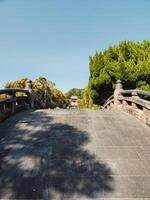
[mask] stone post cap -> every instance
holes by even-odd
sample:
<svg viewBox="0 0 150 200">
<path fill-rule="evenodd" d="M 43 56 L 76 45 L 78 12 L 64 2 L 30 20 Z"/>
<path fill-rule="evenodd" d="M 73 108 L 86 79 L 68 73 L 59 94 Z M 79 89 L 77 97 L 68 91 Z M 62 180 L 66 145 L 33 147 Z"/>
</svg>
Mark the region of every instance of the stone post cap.
<svg viewBox="0 0 150 200">
<path fill-rule="evenodd" d="M 32 81 L 28 79 L 26 82 L 27 83 L 32 83 Z"/>
<path fill-rule="evenodd" d="M 117 80 L 116 85 L 116 89 L 114 90 L 123 90 L 122 81 L 121 80 Z"/>
<path fill-rule="evenodd" d="M 118 84 L 122 84 L 122 81 L 121 80 L 117 80 L 116 84 L 117 83 Z"/>
<path fill-rule="evenodd" d="M 32 81 L 31 80 L 27 80 L 26 82 L 25 89 L 28 90 L 30 91 L 28 92 L 32 92 Z"/>
</svg>

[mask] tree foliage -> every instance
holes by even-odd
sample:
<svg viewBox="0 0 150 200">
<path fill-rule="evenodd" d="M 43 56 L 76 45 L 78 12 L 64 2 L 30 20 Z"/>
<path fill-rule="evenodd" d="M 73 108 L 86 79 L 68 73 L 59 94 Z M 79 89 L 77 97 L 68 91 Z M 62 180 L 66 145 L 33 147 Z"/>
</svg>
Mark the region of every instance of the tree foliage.
<svg viewBox="0 0 150 200">
<path fill-rule="evenodd" d="M 69 102 L 65 96 L 61 91 L 56 88 L 53 88 L 52 91 L 52 107 L 54 108 L 55 107 L 66 108 L 69 103 Z"/>
<path fill-rule="evenodd" d="M 65 95 L 67 99 L 70 99 L 71 96 L 78 96 L 79 99 L 82 98 L 83 94 L 83 89 L 73 88 L 69 90 Z"/>
<path fill-rule="evenodd" d="M 144 90 L 150 90 L 150 41 L 137 42 L 129 41 L 121 41 L 118 45 L 110 46 L 105 51 L 101 52 L 96 52 L 95 55 L 89 57 L 89 61 L 90 75 L 88 87 L 89 89 L 89 95 L 93 102 L 97 104 L 101 104 L 112 94 L 117 80 L 122 80 L 125 89 L 132 89 L 136 88 Z"/>
<path fill-rule="evenodd" d="M 29 78 L 23 78 L 13 81 L 7 82 L 4 87 L 7 88 L 25 88 L 26 83 L 28 79 Z"/>
<path fill-rule="evenodd" d="M 65 97 L 61 91 L 54 87 L 56 86 L 54 82 L 46 79 L 45 77 L 39 77 L 32 81 L 32 88 L 36 97 L 37 102 L 43 107 L 41 108 L 51 108 L 60 107 L 64 107 L 64 105 L 67 105 L 67 101 Z M 21 79 L 13 81 L 6 83 L 5 88 L 25 88 L 25 85 L 28 79 L 29 78 L 21 78 Z"/>
<path fill-rule="evenodd" d="M 87 86 L 83 89 L 82 93 L 82 97 L 83 98 L 79 99 L 79 107 L 84 108 L 88 108 L 90 103 L 89 90 L 88 86 Z"/>
</svg>

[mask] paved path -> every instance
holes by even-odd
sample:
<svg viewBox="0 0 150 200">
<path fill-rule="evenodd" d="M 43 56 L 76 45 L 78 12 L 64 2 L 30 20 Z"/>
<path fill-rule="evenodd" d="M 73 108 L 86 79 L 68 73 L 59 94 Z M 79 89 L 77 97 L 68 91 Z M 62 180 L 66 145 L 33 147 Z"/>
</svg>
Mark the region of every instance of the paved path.
<svg viewBox="0 0 150 200">
<path fill-rule="evenodd" d="M 0 199 L 52 199 L 63 200 L 68 199 L 72 200 L 77 199 L 81 200 L 94 199 L 128 200 L 135 199 L 140 200 L 145 199 L 150 200 L 150 128 L 142 124 L 136 119 L 128 114 L 111 111 L 61 110 L 39 110 L 32 112 L 27 111 L 18 114 L 10 118 L 0 125 Z"/>
</svg>

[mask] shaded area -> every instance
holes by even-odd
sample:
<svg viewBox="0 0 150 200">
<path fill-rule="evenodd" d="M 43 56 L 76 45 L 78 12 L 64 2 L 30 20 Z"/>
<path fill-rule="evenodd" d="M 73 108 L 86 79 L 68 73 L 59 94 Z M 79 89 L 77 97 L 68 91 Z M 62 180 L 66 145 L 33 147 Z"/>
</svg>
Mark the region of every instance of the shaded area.
<svg viewBox="0 0 150 200">
<path fill-rule="evenodd" d="M 38 113 L 30 113 L 30 117 L 34 120 L 29 120 L 27 116 L 23 119 L 16 121 L 17 125 L 12 128 L 9 126 L 8 130 L 5 130 L 5 136 L 1 140 L 0 153 L 1 151 L 0 164 L 0 198 L 31 199 L 41 198 L 48 199 L 61 198 L 65 197 L 70 198 L 75 195 L 93 198 L 103 194 L 104 191 L 109 192 L 113 191 L 112 185 L 113 181 L 111 169 L 105 163 L 97 161 L 94 155 L 83 148 L 83 145 L 90 142 L 89 134 L 74 127 L 66 124 L 57 123 L 53 123 L 53 120 L 42 111 Z M 3 127 L 3 128 L 7 126 L 7 121 Z"/>
</svg>

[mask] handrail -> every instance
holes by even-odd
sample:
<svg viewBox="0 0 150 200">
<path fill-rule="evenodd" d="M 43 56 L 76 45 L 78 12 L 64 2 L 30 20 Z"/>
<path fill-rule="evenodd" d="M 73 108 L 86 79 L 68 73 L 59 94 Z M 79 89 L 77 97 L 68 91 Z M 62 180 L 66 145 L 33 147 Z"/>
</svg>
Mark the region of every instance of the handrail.
<svg viewBox="0 0 150 200">
<path fill-rule="evenodd" d="M 120 94 L 125 95 L 133 95 L 131 94 L 135 93 L 139 96 L 144 97 L 142 96 L 150 97 L 150 92 L 148 91 L 144 91 L 133 89 L 129 90 L 126 90 L 120 91 Z"/>
<path fill-rule="evenodd" d="M 10 94 L 14 93 L 21 92 L 28 94 L 29 94 L 29 91 L 22 88 L 9 88 L 7 89 L 2 89 L 0 90 L 0 94 Z"/>
<path fill-rule="evenodd" d="M 21 110 L 29 108 L 34 108 L 34 96 L 32 90 L 32 83 L 31 81 L 27 81 L 25 89 L 23 88 L 11 88 L 1 89 L 0 91 L 0 95 L 4 94 L 7 97 L 5 98 L 0 100 L 0 121 L 1 121 L 13 114 Z M 21 94 L 20 96 L 15 95 L 18 93 L 22 93 Z M 23 96 L 22 94 L 23 92 Z"/>
<path fill-rule="evenodd" d="M 108 98 L 103 106 L 104 109 L 105 107 L 109 101 L 113 99 L 114 98 L 114 94 L 112 95 Z"/>
<path fill-rule="evenodd" d="M 131 89 L 129 90 L 124 90 L 120 91 L 120 94 L 125 95 L 132 95 L 132 93 L 138 91 L 135 89 Z"/>
<path fill-rule="evenodd" d="M 137 93 L 138 95 L 144 97 L 142 96 L 150 97 L 150 92 L 146 91 L 137 91 Z"/>
<path fill-rule="evenodd" d="M 123 90 L 121 81 L 118 81 L 114 93 L 105 103 L 103 107 L 103 109 L 113 108 L 114 109 L 120 109 L 132 114 L 138 118 L 142 121 L 150 126 L 150 92 L 148 91 L 143 91 L 135 89 L 127 90 Z M 113 96 L 113 100 L 112 98 Z"/>
</svg>

